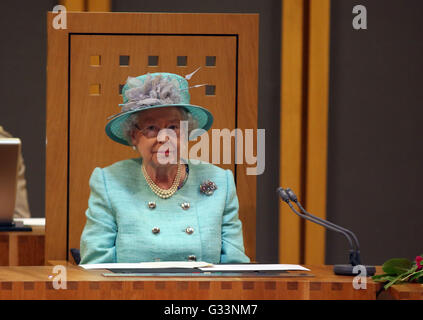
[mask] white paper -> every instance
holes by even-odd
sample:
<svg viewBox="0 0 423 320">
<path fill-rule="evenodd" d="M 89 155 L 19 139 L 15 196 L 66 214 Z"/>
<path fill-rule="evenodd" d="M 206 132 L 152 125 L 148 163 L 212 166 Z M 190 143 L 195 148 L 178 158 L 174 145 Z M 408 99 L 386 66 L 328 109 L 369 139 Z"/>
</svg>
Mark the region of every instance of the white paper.
<svg viewBox="0 0 423 320">
<path fill-rule="evenodd" d="M 79 266 L 87 270 L 102 269 L 143 269 L 166 268 L 198 268 L 203 267 L 212 266 L 212 264 L 205 262 L 200 262 L 170 261 L 165 262 L 153 262 L 131 263 L 113 263 L 91 264 L 84 264 Z"/>
<path fill-rule="evenodd" d="M 218 265 L 214 265 L 207 267 L 199 267 L 203 271 L 213 271 L 211 272 L 218 271 L 292 271 L 311 271 L 306 268 L 299 265 L 287 264 L 220 264 Z"/>
<path fill-rule="evenodd" d="M 33 226 L 45 226 L 45 218 L 15 218 L 14 221 L 23 222 L 24 225 Z"/>
</svg>

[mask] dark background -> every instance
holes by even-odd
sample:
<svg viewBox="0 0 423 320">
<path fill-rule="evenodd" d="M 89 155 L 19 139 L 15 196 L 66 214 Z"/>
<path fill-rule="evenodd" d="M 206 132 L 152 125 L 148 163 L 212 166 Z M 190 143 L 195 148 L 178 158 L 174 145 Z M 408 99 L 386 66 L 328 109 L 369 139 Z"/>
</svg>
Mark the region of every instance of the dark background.
<svg viewBox="0 0 423 320">
<path fill-rule="evenodd" d="M 423 179 L 423 128 L 421 124 L 423 117 L 423 81 L 423 0 L 362 0 L 358 1 L 346 0 L 336 1 L 332 2 L 331 17 L 330 103 L 329 116 L 328 183 L 327 218 L 355 231 L 361 243 L 363 263 L 380 264 L 392 257 L 413 258 L 423 252 L 423 245 L 421 228 L 423 224 L 423 208 L 421 183 Z M 327 232 L 326 262 L 330 264 L 345 260 L 345 249 L 347 242 L 340 235 Z M 366 5 L 367 11 L 368 29 L 356 31 L 352 27 L 352 8 L 357 4 Z"/>
<path fill-rule="evenodd" d="M 381 264 L 390 257 L 412 257 L 423 252 L 418 227 L 423 225 L 423 206 L 420 200 L 418 183 L 423 179 L 422 171 L 423 157 L 422 144 L 423 130 L 418 124 L 422 118 L 422 59 L 423 55 L 422 32 L 423 1 L 418 0 L 360 0 L 333 0 L 331 10 L 330 88 L 328 162 L 328 219 L 355 231 L 361 243 L 363 262 L 369 264 Z M 0 125 L 23 141 L 23 153 L 26 165 L 30 207 L 33 217 L 44 217 L 45 160 L 46 46 L 46 12 L 52 10 L 57 1 L 28 1 L 0 3 L 0 40 L 2 44 L 0 56 L 0 90 L 2 101 L 0 108 Z M 156 1 L 114 0 L 111 11 L 138 12 L 260 13 L 259 86 L 259 111 L 258 128 L 266 129 L 266 170 L 257 180 L 257 262 L 278 262 L 278 200 L 274 192 L 278 185 L 279 157 L 281 0 L 236 0 L 201 2 L 193 0 L 175 1 L 166 0 Z M 340 235 L 327 232 L 326 264 L 345 263 L 347 243 Z M 356 31 L 352 27 L 352 8 L 358 4 L 365 5 L 368 12 L 368 29 Z"/>
</svg>

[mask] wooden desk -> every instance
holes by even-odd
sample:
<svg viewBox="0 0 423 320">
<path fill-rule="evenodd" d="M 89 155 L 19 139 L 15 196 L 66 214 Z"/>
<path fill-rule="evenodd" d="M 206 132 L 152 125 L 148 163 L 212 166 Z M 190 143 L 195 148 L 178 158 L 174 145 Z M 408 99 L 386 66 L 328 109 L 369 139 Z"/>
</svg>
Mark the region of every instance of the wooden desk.
<svg viewBox="0 0 423 320">
<path fill-rule="evenodd" d="M 423 300 L 423 284 L 411 283 L 407 283 L 403 284 L 395 285 L 392 286 L 388 289 L 389 293 L 394 299 L 401 300 Z"/>
<path fill-rule="evenodd" d="M 196 300 L 292 300 L 315 299 L 376 299 L 376 292 L 381 286 L 368 278 L 366 290 L 354 290 L 352 283 L 353 277 L 339 276 L 333 275 L 332 266 L 309 266 L 314 277 L 215 277 L 112 277 L 105 277 L 101 275 L 104 271 L 97 270 L 89 271 L 65 262 L 55 261 L 51 264 L 61 264 L 66 267 L 67 279 L 67 290 L 58 290 L 53 288 L 53 266 L 21 267 L 0 267 L 0 299 L 101 299 Z"/>
<path fill-rule="evenodd" d="M 45 226 L 31 226 L 33 231 L 25 232 L 0 232 L 0 266 L 25 266 L 44 265 L 44 250 L 45 230 Z"/>
</svg>

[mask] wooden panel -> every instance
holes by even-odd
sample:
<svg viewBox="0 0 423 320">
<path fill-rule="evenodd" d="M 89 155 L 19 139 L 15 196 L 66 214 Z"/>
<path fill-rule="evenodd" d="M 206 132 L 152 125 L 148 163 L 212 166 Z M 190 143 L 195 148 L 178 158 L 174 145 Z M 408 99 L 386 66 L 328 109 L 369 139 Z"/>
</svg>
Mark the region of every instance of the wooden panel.
<svg viewBox="0 0 423 320">
<path fill-rule="evenodd" d="M 22 236 L 18 238 L 18 247 L 19 252 L 18 265 L 21 266 L 37 266 L 44 265 L 44 259 L 45 235 L 39 235 L 30 237 L 26 236 Z"/>
<path fill-rule="evenodd" d="M 85 11 L 85 0 L 62 0 L 58 2 L 60 3 L 60 4 L 65 6 L 67 11 Z"/>
<path fill-rule="evenodd" d="M 398 285 L 394 285 L 389 288 L 389 292 L 394 299 L 401 300 L 423 300 L 423 284 L 413 283 L 405 283 Z"/>
<path fill-rule="evenodd" d="M 8 266 L 9 264 L 9 253 L 8 255 L 9 249 L 9 239 L 8 235 L 0 234 L 0 266 Z"/>
<path fill-rule="evenodd" d="M 310 1 L 309 45 L 308 96 L 308 101 L 307 146 L 305 196 L 305 201 L 308 211 L 324 219 L 326 218 L 326 191 L 327 157 L 328 103 L 329 81 L 329 49 L 330 15 L 330 0 L 323 0 L 319 1 Z M 307 221 L 305 227 L 305 263 L 310 264 L 323 264 L 325 259 L 325 229 L 322 227 Z"/>
<path fill-rule="evenodd" d="M 303 160 L 303 114 L 304 94 L 303 74 L 305 69 L 303 60 L 304 48 L 303 38 L 304 28 L 304 2 L 297 0 L 284 0 L 282 11 L 282 68 L 281 95 L 280 168 L 280 185 L 284 188 L 289 187 L 295 191 L 298 197 L 302 198 L 303 178 L 303 170 L 302 166 Z M 301 219 L 294 214 L 286 204 L 280 201 L 279 210 L 279 260 L 283 263 L 300 263 L 301 255 Z"/>
<path fill-rule="evenodd" d="M 233 20 L 229 23 L 237 23 L 238 45 L 238 66 L 237 83 L 238 87 L 237 104 L 237 127 L 244 129 L 252 129 L 256 132 L 258 124 L 258 54 L 259 32 L 258 27 L 259 23 L 258 19 L 259 15 L 241 15 L 242 22 L 237 22 Z M 246 253 L 254 262 L 256 255 L 256 207 L 257 177 L 253 175 L 246 175 L 246 169 L 251 166 L 245 163 L 236 166 L 236 170 L 237 192 L 240 206 L 239 213 L 243 226 L 244 241 Z M 254 150 L 257 157 L 257 145 Z M 254 141 L 256 141 L 256 136 L 254 135 Z"/>
<path fill-rule="evenodd" d="M 47 21 L 48 35 L 47 62 L 46 129 L 46 173 L 45 196 L 46 237 L 45 252 L 47 258 L 54 259 L 66 259 L 67 243 L 67 180 L 68 148 L 68 45 L 67 30 L 57 30 L 53 28 L 52 22 L 54 15 L 50 14 Z"/>
<path fill-rule="evenodd" d="M 142 33 L 192 34 L 237 35 L 238 65 L 237 75 L 238 101 L 237 127 L 257 129 L 257 114 L 258 54 L 258 14 L 179 14 L 157 13 L 67 13 L 67 29 L 56 30 L 52 27 L 53 13 L 49 12 L 47 16 L 48 35 L 47 102 L 47 143 L 46 180 L 46 259 L 67 259 L 67 201 L 68 129 L 68 69 L 69 33 L 123 33 L 127 34 Z M 239 165 L 236 171 L 238 194 L 240 202 L 240 215 L 243 222 L 245 244 L 247 253 L 253 260 L 255 256 L 256 177 L 245 175 L 245 165 Z"/>
<path fill-rule="evenodd" d="M 87 3 L 87 11 L 100 12 L 109 12 L 111 8 L 111 0 L 88 0 Z"/>
<path fill-rule="evenodd" d="M 89 191 L 88 180 L 94 168 L 107 166 L 117 161 L 140 156 L 130 148 L 117 144 L 107 137 L 104 129 L 107 117 L 121 111 L 118 105 L 123 100 L 118 90 L 120 85 L 124 84 L 128 76 L 136 76 L 151 72 L 172 72 L 183 76 L 202 66 L 190 81 L 190 85 L 199 84 L 208 84 L 217 86 L 215 95 L 205 95 L 205 87 L 190 89 L 191 104 L 203 106 L 210 110 L 214 116 L 213 130 L 227 128 L 234 129 L 236 122 L 235 103 L 236 87 L 236 38 L 232 36 L 225 37 L 179 36 L 113 36 L 71 35 L 71 83 L 70 138 L 69 217 L 69 248 L 79 248 L 80 237 L 85 223 L 85 213 L 88 203 Z M 216 56 L 216 67 L 205 67 L 206 56 Z M 90 58 L 93 54 L 100 56 L 101 66 L 90 66 Z M 158 56 L 159 66 L 148 66 L 148 55 Z M 177 56 L 187 56 L 187 66 L 181 67 L 176 64 Z M 119 66 L 119 55 L 129 56 L 129 66 Z M 100 94 L 90 95 L 89 88 L 93 83 L 100 87 Z M 234 171 L 234 159 L 232 156 L 232 164 L 219 166 Z M 207 161 L 212 162 L 210 147 L 210 157 Z"/>
<path fill-rule="evenodd" d="M 295 191 L 300 201 L 307 210 L 316 215 L 325 218 L 326 214 L 327 130 L 328 106 L 329 44 L 329 14 L 330 0 L 315 1 L 291 0 L 284 0 L 283 5 L 283 19 L 281 113 L 281 149 L 280 183 L 283 188 L 289 187 Z M 319 264 L 324 263 L 325 245 L 325 229 L 310 222 L 302 221 L 292 212 L 289 207 L 281 202 L 280 207 L 280 262 Z"/>
<path fill-rule="evenodd" d="M 44 227 L 32 226 L 33 230 L 29 232 L 2 232 L 0 235 L 0 266 L 37 266 L 44 265 L 45 249 L 45 234 Z"/>
</svg>

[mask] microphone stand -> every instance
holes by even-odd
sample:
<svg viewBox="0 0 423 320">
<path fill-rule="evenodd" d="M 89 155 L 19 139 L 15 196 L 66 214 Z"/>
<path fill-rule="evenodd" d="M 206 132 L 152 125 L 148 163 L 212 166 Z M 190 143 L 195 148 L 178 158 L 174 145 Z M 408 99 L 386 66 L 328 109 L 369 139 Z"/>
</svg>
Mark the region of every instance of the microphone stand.
<svg viewBox="0 0 423 320">
<path fill-rule="evenodd" d="M 293 212 L 302 218 L 315 223 L 328 229 L 336 232 L 341 233 L 346 237 L 350 245 L 349 260 L 350 264 L 346 265 L 334 265 L 334 273 L 338 275 L 357 275 L 357 272 L 354 272 L 354 267 L 360 265 L 361 267 L 360 249 L 357 237 L 355 235 L 352 231 L 341 227 L 333 223 L 320 218 L 313 215 L 309 213 L 303 208 L 301 204 L 298 200 L 295 194 L 290 188 L 284 189 L 280 187 L 277 190 L 277 191 L 282 200 L 288 204 Z M 370 276 L 374 275 L 376 270 L 374 266 L 363 266 L 366 270 L 366 276 Z M 293 206 L 290 202 L 293 201 L 300 209 L 302 213 L 298 212 Z"/>
</svg>

